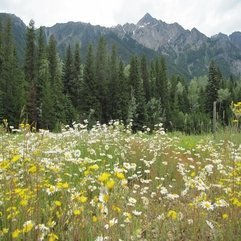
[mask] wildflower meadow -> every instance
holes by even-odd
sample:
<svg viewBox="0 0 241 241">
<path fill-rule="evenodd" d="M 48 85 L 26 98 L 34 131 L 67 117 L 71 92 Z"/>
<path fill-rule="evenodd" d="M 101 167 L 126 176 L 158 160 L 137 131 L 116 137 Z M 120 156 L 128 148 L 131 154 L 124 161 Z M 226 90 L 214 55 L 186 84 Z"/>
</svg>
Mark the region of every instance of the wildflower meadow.
<svg viewBox="0 0 241 241">
<path fill-rule="evenodd" d="M 120 122 L 116 121 L 106 125 L 97 124 L 89 131 L 86 124 L 76 124 L 71 128 L 64 128 L 61 133 L 53 133 L 43 130 L 36 133 L 31 132 L 28 125 L 21 125 L 21 129 L 16 134 L 1 132 L 0 141 L 0 241 L 13 241 L 17 240 L 28 241 L 94 241 L 111 240 L 115 241 L 144 240 L 161 240 L 165 241 L 184 240 L 196 241 L 200 240 L 241 240 L 241 145 L 230 138 L 215 139 L 211 135 L 183 145 L 182 136 L 169 135 L 163 130 L 162 125 L 156 125 L 155 130 L 151 134 L 148 130 L 133 134 L 130 127 L 126 127 Z"/>
</svg>

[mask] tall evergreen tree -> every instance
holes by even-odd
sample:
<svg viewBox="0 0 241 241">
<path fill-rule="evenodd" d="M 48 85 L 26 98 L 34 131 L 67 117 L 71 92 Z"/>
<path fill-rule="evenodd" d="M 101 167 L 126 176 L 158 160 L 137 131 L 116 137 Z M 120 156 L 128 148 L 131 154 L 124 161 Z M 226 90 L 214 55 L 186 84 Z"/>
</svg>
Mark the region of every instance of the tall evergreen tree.
<svg viewBox="0 0 241 241">
<path fill-rule="evenodd" d="M 148 71 L 146 58 L 144 54 L 141 59 L 141 77 L 143 82 L 143 86 L 146 103 L 147 102 L 150 100 L 151 96 L 150 84 L 149 79 L 149 75 Z"/>
<path fill-rule="evenodd" d="M 165 122 L 165 126 L 168 127 L 169 127 L 169 114 L 170 116 L 169 109 L 169 94 L 168 85 L 167 74 L 167 70 L 164 58 L 159 58 L 161 59 L 156 59 L 155 68 L 156 66 L 156 98 L 160 100 L 161 105 L 163 113 L 162 112 L 162 116 L 165 116 L 166 121 Z"/>
<path fill-rule="evenodd" d="M 73 59 L 72 50 L 70 46 L 70 44 L 67 49 L 64 65 L 64 72 L 63 79 L 64 89 L 64 93 L 70 95 L 68 96 L 72 96 L 72 92 L 73 84 Z"/>
<path fill-rule="evenodd" d="M 4 99 L 3 84 L 3 80 L 2 76 L 3 72 L 3 47 L 2 38 L 3 32 L 2 27 L 2 23 L 0 20 L 0 124 L 3 120 L 4 116 L 4 105 L 3 101 Z"/>
<path fill-rule="evenodd" d="M 10 104 L 12 101 L 12 109 L 13 110 L 8 113 L 10 121 L 12 119 L 12 123 L 10 122 L 13 126 L 18 127 L 23 118 L 22 113 L 24 110 L 26 104 L 25 85 L 24 75 L 20 67 L 19 61 L 18 60 L 16 48 L 14 47 L 12 51 L 11 68 L 11 75 L 10 75 L 12 85 L 11 88 L 12 96 L 9 100 Z M 11 112 L 12 116 L 10 118 L 10 114 Z M 8 83 L 10 84 L 10 80 Z"/>
<path fill-rule="evenodd" d="M 48 71 L 49 71 L 48 65 L 47 54 L 47 49 L 43 27 L 40 27 L 38 35 L 37 56 L 37 62 L 36 67 L 37 71 L 36 92 L 37 113 L 37 128 L 43 128 L 43 118 L 42 113 L 43 115 L 43 108 L 42 110 L 43 104 L 43 98 L 45 94 L 44 92 L 50 90 L 46 90 L 46 86 L 47 86 L 46 82 L 49 81 L 49 75 Z"/>
<path fill-rule="evenodd" d="M 206 88 L 206 110 L 209 115 L 212 116 L 213 106 L 213 102 L 218 100 L 218 90 L 220 89 L 221 79 L 222 77 L 220 72 L 217 66 L 214 61 L 211 61 L 210 65 L 209 66 L 208 80 L 208 84 Z"/>
<path fill-rule="evenodd" d="M 2 23 L 0 20 L 0 82 L 1 80 L 2 69 L 3 61 L 3 45 L 2 38 L 3 32 L 2 27 Z"/>
<path fill-rule="evenodd" d="M 84 118 L 89 120 L 89 122 L 90 126 L 94 124 L 97 120 L 99 120 L 101 116 L 100 109 L 100 103 L 98 98 L 97 97 L 97 86 L 95 72 L 95 65 L 94 60 L 93 49 L 92 45 L 89 45 L 87 53 L 86 59 L 83 76 L 83 85 L 81 89 L 81 95 L 82 103 L 81 103 L 83 115 Z"/>
<path fill-rule="evenodd" d="M 50 85 L 52 92 L 51 96 L 52 94 L 53 101 L 54 111 L 52 116 L 54 125 L 55 126 L 50 129 L 54 128 L 56 130 L 60 129 L 60 125 L 65 119 L 65 112 L 64 108 L 65 100 L 63 92 L 62 71 L 62 63 L 57 53 L 55 36 L 51 35 L 48 46 L 48 53 L 49 71 Z"/>
<path fill-rule="evenodd" d="M 133 114 L 133 129 L 134 131 L 141 130 L 146 123 L 146 109 L 144 93 L 143 87 L 143 83 L 140 76 L 140 69 L 139 62 L 136 56 L 133 56 L 131 60 L 130 67 L 129 81 L 132 91 L 132 95 L 131 102 L 129 103 L 134 103 L 133 99 L 134 101 L 135 99 L 136 107 Z"/>
<path fill-rule="evenodd" d="M 150 94 L 152 98 L 155 97 L 157 97 L 156 90 L 156 66 L 155 62 L 157 61 L 152 60 L 151 62 L 150 69 L 149 74 L 150 72 Z"/>
<path fill-rule="evenodd" d="M 41 96 L 41 104 L 39 126 L 37 127 L 46 129 L 53 130 L 55 126 L 55 118 L 53 118 L 54 112 L 54 106 L 53 93 L 50 80 L 49 67 L 49 63 L 47 59 L 42 59 L 40 67 L 38 73 L 38 78 L 42 80 L 43 81 L 42 86 L 43 90 Z"/>
<path fill-rule="evenodd" d="M 108 105 L 107 101 L 108 85 L 108 75 L 107 56 L 106 43 L 104 38 L 102 37 L 101 37 L 98 44 L 96 55 L 96 62 L 95 75 L 97 82 L 97 97 L 100 103 L 100 108 L 101 116 L 100 120 L 103 124 L 108 122 Z"/>
<path fill-rule="evenodd" d="M 118 63 L 116 51 L 116 47 L 114 45 L 112 48 L 111 58 L 110 56 L 109 66 L 110 70 L 109 71 L 110 75 L 109 79 L 108 98 L 107 103 L 109 108 L 108 109 L 108 116 L 112 119 L 119 119 L 120 117 L 120 83 L 118 77 Z"/>
<path fill-rule="evenodd" d="M 35 24 L 33 20 L 31 20 L 27 29 L 26 43 L 25 56 L 25 62 L 24 66 L 25 72 L 25 79 L 27 83 L 27 118 L 29 122 L 30 123 L 36 125 L 38 119 L 37 102 L 37 96 L 36 75 L 36 56 L 35 35 Z"/>
<path fill-rule="evenodd" d="M 63 83 L 64 87 L 65 101 L 65 118 L 67 122 L 67 123 L 71 125 L 76 118 L 76 116 L 77 98 L 76 93 L 78 93 L 78 87 L 76 81 L 74 77 L 74 62 L 72 50 L 70 44 L 67 49 L 64 65 Z"/>
<path fill-rule="evenodd" d="M 119 89 L 117 97 L 117 109 L 119 110 L 118 117 L 119 120 L 123 120 L 125 125 L 126 123 L 127 125 L 128 113 L 128 108 L 130 97 L 130 89 L 128 84 L 128 80 L 125 75 L 124 72 L 124 66 L 122 61 L 119 61 L 118 72 Z"/>
<path fill-rule="evenodd" d="M 69 100 L 69 105 L 74 112 L 79 111 L 80 109 L 80 101 L 81 77 L 81 72 L 80 53 L 80 49 L 79 44 L 76 44 L 74 52 L 74 56 L 73 56 L 71 48 L 69 44 L 67 51 L 64 66 L 64 73 L 63 78 L 64 88 L 64 92 L 65 94 Z"/>
<path fill-rule="evenodd" d="M 0 88 L 0 92 L 1 101 L 0 99 L 1 108 L 0 113 L 1 111 L 2 118 L 8 119 L 9 124 L 17 127 L 19 123 L 19 119 L 22 106 L 24 102 L 23 98 L 24 94 L 23 92 L 24 84 L 20 69 L 18 65 L 18 61 L 13 39 L 11 19 L 8 19 L 4 26 L 2 38 L 2 64 L 1 69 Z"/>
<path fill-rule="evenodd" d="M 80 112 L 81 100 L 81 89 L 83 78 L 83 76 L 81 66 L 80 50 L 80 46 L 78 42 L 75 46 L 74 56 L 73 69 L 73 78 L 74 80 L 73 91 L 74 89 L 73 94 L 74 98 L 72 98 L 72 102 L 75 109 L 79 112 Z"/>
</svg>

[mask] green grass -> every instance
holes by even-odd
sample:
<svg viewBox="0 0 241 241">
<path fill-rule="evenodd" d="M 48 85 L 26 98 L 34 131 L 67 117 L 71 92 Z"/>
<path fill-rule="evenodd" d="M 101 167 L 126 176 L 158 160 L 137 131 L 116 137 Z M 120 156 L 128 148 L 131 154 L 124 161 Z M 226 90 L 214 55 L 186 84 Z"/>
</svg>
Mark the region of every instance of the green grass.
<svg viewBox="0 0 241 241">
<path fill-rule="evenodd" d="M 30 133 L 27 129 L 23 129 L 21 134 L 1 134 L 0 149 L 0 241 L 7 241 L 22 240 L 26 241 L 39 240 L 53 241 L 58 240 L 79 241 L 94 240 L 175 240 L 192 240 L 199 241 L 208 240 L 235 241 L 240 239 L 241 223 L 241 150 L 239 146 L 241 142 L 239 134 L 227 130 L 217 133 L 216 138 L 211 135 L 184 135 L 180 133 L 171 133 L 165 134 L 161 129 L 152 134 L 144 133 L 133 134 L 117 123 L 110 126 L 99 126 L 88 132 L 82 125 L 81 130 L 66 131 L 57 134 L 49 133 Z"/>
</svg>

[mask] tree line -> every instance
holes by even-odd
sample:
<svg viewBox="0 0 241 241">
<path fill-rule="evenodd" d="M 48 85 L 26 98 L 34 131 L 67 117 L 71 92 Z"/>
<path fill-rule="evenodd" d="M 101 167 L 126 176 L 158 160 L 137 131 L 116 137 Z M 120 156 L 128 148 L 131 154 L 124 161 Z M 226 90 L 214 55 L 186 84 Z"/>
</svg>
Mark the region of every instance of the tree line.
<svg viewBox="0 0 241 241">
<path fill-rule="evenodd" d="M 37 32 L 32 19 L 27 28 L 26 39 L 24 66 L 19 63 L 13 36 L 11 20 L 0 24 L 0 120 L 8 119 L 9 125 L 16 127 L 22 122 L 27 122 L 37 129 L 60 130 L 62 123 L 71 125 L 74 121 L 81 122 L 88 119 L 89 128 L 98 121 L 102 123 L 108 123 L 112 120 L 121 120 L 125 124 L 132 123 L 133 132 L 147 128 L 152 129 L 161 121 L 168 130 L 177 130 L 189 133 L 198 133 L 210 131 L 212 126 L 212 114 L 213 102 L 217 100 L 217 113 L 219 125 L 229 125 L 232 119 L 232 113 L 230 107 L 231 101 L 239 101 L 241 97 L 241 82 L 232 78 L 225 80 L 215 62 L 211 61 L 207 76 L 193 78 L 190 82 L 179 76 L 168 77 L 165 59 L 161 56 L 150 61 L 144 56 L 133 56 L 128 64 L 124 64 L 117 54 L 116 46 L 113 46 L 111 52 L 108 52 L 104 37 L 100 37 L 97 48 L 90 44 L 85 59 L 80 55 L 81 51 L 79 43 L 72 47 L 68 45 L 63 59 L 58 55 L 56 38 L 52 35 L 46 42 L 44 30 L 41 26 Z"/>
</svg>

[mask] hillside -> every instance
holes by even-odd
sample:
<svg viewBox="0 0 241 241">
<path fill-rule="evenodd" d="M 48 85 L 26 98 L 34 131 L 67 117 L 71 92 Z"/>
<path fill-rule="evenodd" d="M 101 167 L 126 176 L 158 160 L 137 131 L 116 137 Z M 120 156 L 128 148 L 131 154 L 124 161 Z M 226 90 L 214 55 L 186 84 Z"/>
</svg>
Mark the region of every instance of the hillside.
<svg viewBox="0 0 241 241">
<path fill-rule="evenodd" d="M 182 26 L 177 23 L 169 24 L 154 18 L 148 13 L 135 24 L 128 23 L 109 28 L 103 27 L 99 25 L 95 26 L 88 23 L 76 22 L 58 23 L 51 27 L 45 27 L 46 40 L 53 34 L 57 40 L 59 52 L 63 56 L 66 48 L 69 44 L 73 45 L 78 41 L 81 46 L 82 57 L 86 55 L 87 46 L 92 43 L 95 47 L 100 36 L 104 36 L 106 40 L 108 49 L 110 49 L 114 43 L 117 46 L 118 52 L 124 62 L 128 62 L 131 55 L 140 55 L 145 54 L 150 59 L 157 55 L 161 55 L 165 56 L 168 66 L 168 70 L 169 74 L 180 74 L 188 78 L 195 76 L 207 75 L 207 71 L 210 60 L 214 60 L 219 66 L 224 76 L 228 78 L 231 74 L 239 77 L 241 70 L 241 32 L 233 32 L 230 36 L 220 33 L 209 38 L 195 28 L 191 30 L 185 30 Z M 13 25 L 13 29 L 18 51 L 21 59 L 23 59 L 25 44 L 24 40 L 25 38 L 26 26 L 19 17 L 10 14 L 0 13 L 0 20 L 1 22 L 8 17 L 12 18 Z"/>
</svg>

